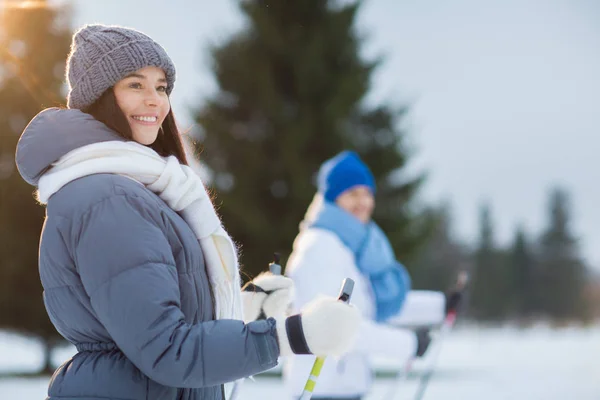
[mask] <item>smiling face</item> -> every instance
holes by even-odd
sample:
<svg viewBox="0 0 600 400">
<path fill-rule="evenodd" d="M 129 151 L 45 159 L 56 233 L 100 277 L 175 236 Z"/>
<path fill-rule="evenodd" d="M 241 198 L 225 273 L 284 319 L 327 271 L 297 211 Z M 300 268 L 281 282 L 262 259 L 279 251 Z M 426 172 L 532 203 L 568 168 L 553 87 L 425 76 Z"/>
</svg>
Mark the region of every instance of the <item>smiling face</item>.
<svg viewBox="0 0 600 400">
<path fill-rule="evenodd" d="M 370 188 L 364 185 L 357 185 L 345 191 L 337 197 L 335 201 L 337 205 L 351 214 L 364 223 L 366 223 L 370 221 L 375 205 L 375 200 Z"/>
<path fill-rule="evenodd" d="M 167 83 L 164 71 L 158 67 L 150 66 L 136 71 L 116 83 L 113 89 L 117 104 L 125 115 L 131 128 L 133 140 L 144 145 L 150 145 L 155 142 L 160 128 L 170 109 L 170 104 L 167 92 Z"/>
</svg>

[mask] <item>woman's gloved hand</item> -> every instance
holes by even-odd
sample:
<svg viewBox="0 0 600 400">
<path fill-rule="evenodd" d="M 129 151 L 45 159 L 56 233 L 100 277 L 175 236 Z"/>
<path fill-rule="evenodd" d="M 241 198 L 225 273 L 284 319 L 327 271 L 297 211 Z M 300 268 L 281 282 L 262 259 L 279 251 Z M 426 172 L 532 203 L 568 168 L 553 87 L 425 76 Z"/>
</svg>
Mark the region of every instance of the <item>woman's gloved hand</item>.
<svg viewBox="0 0 600 400">
<path fill-rule="evenodd" d="M 456 313 L 461 302 L 462 298 L 462 292 L 460 291 L 452 291 L 448 293 L 446 293 L 446 298 L 445 313 L 448 314 L 452 312 Z"/>
<path fill-rule="evenodd" d="M 263 272 L 245 285 L 242 289 L 242 297 L 244 316 L 244 322 L 247 323 L 260 318 L 278 317 L 282 317 L 290 307 L 292 301 L 294 285 L 291 279 L 281 275 L 275 275 L 270 272 Z"/>
<path fill-rule="evenodd" d="M 432 340 L 430 334 L 429 329 L 425 328 L 421 328 L 415 332 L 417 339 L 417 348 L 415 356 L 420 358 L 424 356 Z"/>
<path fill-rule="evenodd" d="M 358 309 L 352 306 L 331 297 L 321 297 L 311 302 L 301 309 L 300 313 L 286 318 L 278 318 L 276 326 L 281 357 L 295 354 L 313 354 L 319 356 L 339 356 L 351 349 L 354 344 L 362 317 Z"/>
</svg>

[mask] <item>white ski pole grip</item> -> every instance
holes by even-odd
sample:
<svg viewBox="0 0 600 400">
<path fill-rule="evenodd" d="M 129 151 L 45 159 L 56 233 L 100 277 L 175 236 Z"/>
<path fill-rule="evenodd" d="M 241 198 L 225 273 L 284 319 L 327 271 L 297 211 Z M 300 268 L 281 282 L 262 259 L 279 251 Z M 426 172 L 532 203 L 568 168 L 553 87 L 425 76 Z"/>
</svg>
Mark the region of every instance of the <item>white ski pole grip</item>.
<svg viewBox="0 0 600 400">
<path fill-rule="evenodd" d="M 354 286 L 354 282 L 351 278 L 348 278 L 344 279 L 340 293 L 338 297 L 338 300 L 348 304 L 353 291 Z"/>
<path fill-rule="evenodd" d="M 317 357 L 314 363 L 309 376 L 306 383 L 302 394 L 299 400 L 309 400 L 312 396 L 318 378 L 320 374 L 325 361 L 325 357 Z M 352 293 L 354 286 L 354 282 L 351 278 L 346 278 L 343 282 L 338 299 L 340 301 L 345 303 L 349 303 Z"/>
</svg>

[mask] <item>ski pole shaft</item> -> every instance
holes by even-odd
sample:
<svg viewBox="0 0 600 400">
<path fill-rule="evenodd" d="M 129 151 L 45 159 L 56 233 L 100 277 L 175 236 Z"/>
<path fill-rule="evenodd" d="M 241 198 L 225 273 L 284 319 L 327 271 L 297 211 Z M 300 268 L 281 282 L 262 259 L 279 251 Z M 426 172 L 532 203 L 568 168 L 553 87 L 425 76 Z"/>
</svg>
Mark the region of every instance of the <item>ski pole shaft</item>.
<svg viewBox="0 0 600 400">
<path fill-rule="evenodd" d="M 385 399 L 390 400 L 395 398 L 402 384 L 406 381 L 416 359 L 416 355 L 407 360 L 403 368 L 399 370 L 389 391 Z M 436 350 L 434 351 L 433 362 L 435 362 L 440 349 L 443 339 L 451 329 L 455 321 L 457 312 L 455 310 L 448 312 L 441 326 L 439 335 L 434 344 Z M 421 399 L 433 373 L 433 363 L 431 363 L 427 373 L 422 376 L 418 388 L 418 392 L 414 400 Z M 468 275 L 465 271 L 461 271 L 457 277 L 454 289 L 463 292 L 468 280 Z M 436 344 L 440 342 L 440 346 Z"/>
<path fill-rule="evenodd" d="M 438 338 L 436 339 L 435 350 L 433 357 L 433 361 L 425 374 L 421 378 L 414 400 L 421 400 L 425 390 L 433 373 L 433 364 L 437 358 L 443 339 L 448 333 L 450 331 L 456 317 L 456 312 L 451 312 L 446 317 L 440 330 Z M 416 359 L 417 358 L 413 356 L 406 361 L 405 365 L 397 374 L 393 385 L 385 398 L 389 400 L 393 400 L 396 396 L 402 384 L 406 381 Z"/>
<path fill-rule="evenodd" d="M 230 396 L 229 400 L 234 400 L 238 398 L 240 390 L 241 384 L 241 380 L 239 380 L 234 382 L 232 390 Z"/>
<path fill-rule="evenodd" d="M 451 330 L 454 324 L 456 317 L 456 312 L 452 310 L 446 317 L 442 326 L 434 353 L 431 360 L 429 367 L 426 372 L 422 375 L 416 392 L 413 400 L 422 400 L 426 389 L 433 375 L 434 371 L 434 366 L 439 356 L 444 338 L 446 337 Z"/>
<path fill-rule="evenodd" d="M 394 380 L 393 384 L 390 388 L 388 394 L 383 398 L 391 400 L 395 398 L 396 394 L 401 386 L 407 379 L 409 374 L 412 369 L 412 366 L 415 360 L 415 357 L 410 357 L 406 362 L 403 368 L 399 370 Z"/>
<path fill-rule="evenodd" d="M 309 376 L 306 383 L 302 394 L 299 400 L 308 400 L 311 398 L 323 365 L 326 357 L 317 357 L 314 363 Z M 354 281 L 350 278 L 346 278 L 343 282 L 338 299 L 340 301 L 347 303 L 349 303 L 350 299 L 353 289 L 354 285 Z"/>
<path fill-rule="evenodd" d="M 434 367 L 439 356 L 444 339 L 452 329 L 457 316 L 457 310 L 455 309 L 449 311 L 445 318 L 442 326 L 440 330 L 439 338 L 436 342 L 438 343 L 432 356 L 431 361 L 427 370 L 421 377 L 418 387 L 413 400 L 422 400 L 426 389 L 434 373 Z M 469 279 L 469 274 L 465 271 L 461 271 L 458 277 L 455 289 L 462 293 L 464 292 Z"/>
</svg>

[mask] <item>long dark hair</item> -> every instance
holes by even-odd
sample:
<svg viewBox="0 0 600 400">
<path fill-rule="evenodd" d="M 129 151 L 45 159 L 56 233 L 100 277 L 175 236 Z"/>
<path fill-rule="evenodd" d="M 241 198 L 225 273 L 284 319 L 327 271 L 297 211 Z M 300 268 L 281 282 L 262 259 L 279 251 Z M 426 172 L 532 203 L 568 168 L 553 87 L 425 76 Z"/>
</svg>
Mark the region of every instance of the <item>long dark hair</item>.
<svg viewBox="0 0 600 400">
<path fill-rule="evenodd" d="M 118 105 L 112 88 L 110 88 L 94 103 L 81 111 L 91 115 L 96 119 L 106 125 L 118 134 L 128 140 L 133 140 L 133 135 L 126 116 Z M 176 124 L 175 118 L 172 109 L 171 109 L 163 122 L 157 138 L 154 143 L 148 146 L 164 157 L 172 155 L 176 156 L 181 164 L 189 165 L 188 164 L 181 136 Z"/>
</svg>

